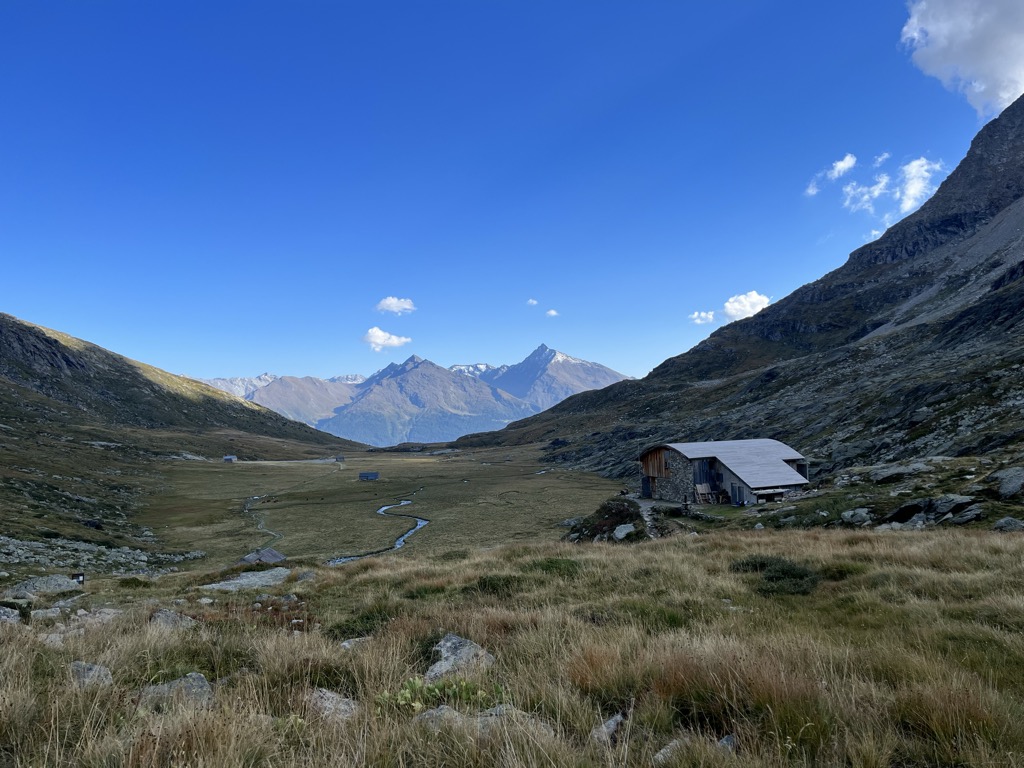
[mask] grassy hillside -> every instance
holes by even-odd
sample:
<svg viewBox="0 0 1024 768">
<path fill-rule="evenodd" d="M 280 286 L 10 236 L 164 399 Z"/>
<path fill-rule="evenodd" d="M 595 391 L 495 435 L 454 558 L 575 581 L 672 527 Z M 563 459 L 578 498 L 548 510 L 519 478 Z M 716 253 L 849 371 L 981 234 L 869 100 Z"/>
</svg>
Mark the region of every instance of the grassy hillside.
<svg viewBox="0 0 1024 768">
<path fill-rule="evenodd" d="M 205 605 L 196 587 L 215 575 L 181 574 L 152 583 L 138 579 L 94 581 L 78 608 L 116 605 L 127 612 L 52 647 L 40 638 L 54 631 L 51 620 L 0 629 L 0 763 L 15 765 L 243 765 L 650 766 L 655 753 L 676 739 L 679 746 L 665 766 L 1010 766 L 1023 764 L 1024 736 L 1018 726 L 1024 689 L 1024 628 L 1017 585 L 1022 581 L 1021 538 L 981 532 L 898 535 L 790 532 L 684 536 L 635 546 L 531 544 L 386 557 L 310 571 L 257 598 L 256 593 L 222 596 Z M 476 641 L 496 656 L 493 668 L 431 687 L 418 682 L 431 662 L 430 648 L 449 630 Z M 554 730 L 549 736 L 532 721 L 515 718 L 487 736 L 449 724 L 436 735 L 413 717 L 443 703 L 469 716 L 500 703 L 512 704 Z M 153 712 L 136 704 L 143 686 L 173 680 L 192 671 L 217 681 L 210 709 L 181 706 Z M 359 711 L 340 724 L 315 715 L 306 698 L 318 686 L 357 700 Z M 76 688 L 69 669 L 74 661 L 103 664 L 113 673 L 110 686 Z M 147 622 L 154 609 L 166 606 L 199 620 L 191 629 L 165 630 Z M 797 590 L 748 566 L 779 557 L 788 573 L 812 573 Z M 594 743 L 590 730 L 621 712 L 626 717 L 611 745 Z M 352 651 L 340 648 L 340 641 L 358 635 L 372 638 Z M 734 752 L 718 744 L 732 736 Z"/>
</svg>

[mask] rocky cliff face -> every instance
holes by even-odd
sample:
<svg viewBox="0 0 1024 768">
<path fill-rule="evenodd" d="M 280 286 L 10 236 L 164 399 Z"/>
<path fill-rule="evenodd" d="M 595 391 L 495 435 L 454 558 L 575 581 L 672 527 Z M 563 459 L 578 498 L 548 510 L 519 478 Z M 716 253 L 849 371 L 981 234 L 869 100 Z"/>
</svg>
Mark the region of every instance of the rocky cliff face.
<svg viewBox="0 0 1024 768">
<path fill-rule="evenodd" d="M 803 287 L 753 317 L 723 327 L 691 351 L 667 360 L 644 379 L 576 396 L 542 414 L 475 442 L 555 440 L 551 458 L 616 474 L 632 472 L 631 458 L 639 446 L 652 441 L 773 437 L 790 443 L 828 468 L 858 461 L 881 461 L 932 453 L 962 454 L 982 452 L 1018 441 L 1024 434 L 1022 367 L 1024 356 L 1024 100 L 1019 100 L 978 133 L 968 154 L 927 204 L 875 241 L 855 251 L 844 266 Z"/>
</svg>

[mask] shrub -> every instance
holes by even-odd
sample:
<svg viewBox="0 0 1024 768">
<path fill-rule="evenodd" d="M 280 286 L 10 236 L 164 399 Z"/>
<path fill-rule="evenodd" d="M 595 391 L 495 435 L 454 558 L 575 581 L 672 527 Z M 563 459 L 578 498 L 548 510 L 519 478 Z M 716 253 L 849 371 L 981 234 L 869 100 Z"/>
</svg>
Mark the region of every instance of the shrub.
<svg viewBox="0 0 1024 768">
<path fill-rule="evenodd" d="M 768 555 L 752 555 L 730 564 L 730 571 L 741 573 L 761 573 L 761 582 L 754 589 L 763 596 L 793 594 L 809 594 L 820 582 L 820 575 L 810 568 L 778 556 Z"/>
</svg>

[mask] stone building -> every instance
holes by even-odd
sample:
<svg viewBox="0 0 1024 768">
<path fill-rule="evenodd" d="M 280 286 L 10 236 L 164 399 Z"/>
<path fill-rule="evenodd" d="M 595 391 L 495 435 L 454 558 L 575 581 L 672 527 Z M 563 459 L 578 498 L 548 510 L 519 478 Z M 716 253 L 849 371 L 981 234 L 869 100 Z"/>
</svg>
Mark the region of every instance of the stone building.
<svg viewBox="0 0 1024 768">
<path fill-rule="evenodd" d="M 775 500 L 806 485 L 808 476 L 808 460 L 791 447 L 772 439 L 739 440 L 660 444 L 647 449 L 641 455 L 641 497 L 678 502 L 747 504 Z"/>
</svg>

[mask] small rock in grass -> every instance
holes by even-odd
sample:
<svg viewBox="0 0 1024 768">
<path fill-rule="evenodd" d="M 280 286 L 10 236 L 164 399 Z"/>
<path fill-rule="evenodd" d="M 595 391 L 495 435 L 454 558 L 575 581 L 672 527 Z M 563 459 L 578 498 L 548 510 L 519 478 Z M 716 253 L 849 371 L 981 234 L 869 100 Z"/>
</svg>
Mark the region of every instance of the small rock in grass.
<svg viewBox="0 0 1024 768">
<path fill-rule="evenodd" d="M 1004 517 L 996 522 L 993 527 L 993 531 L 1004 532 L 1019 532 L 1024 531 L 1024 521 L 1011 517 Z"/>
<path fill-rule="evenodd" d="M 335 692 L 322 688 L 315 688 L 307 696 L 306 700 L 311 712 L 324 719 L 336 722 L 345 722 L 358 714 L 359 708 L 358 702 L 353 699 L 345 697 Z"/>
<path fill-rule="evenodd" d="M 191 708 L 201 708 L 208 709 L 212 707 L 214 697 L 212 687 L 207 679 L 202 673 L 192 672 L 183 677 L 164 684 L 149 686 L 141 692 L 139 703 L 140 707 L 154 711 L 164 711 L 175 703 Z"/>
<path fill-rule="evenodd" d="M 74 661 L 71 665 L 71 673 L 76 686 L 80 688 L 85 688 L 91 686 L 96 686 L 105 687 L 113 684 L 113 679 L 110 671 L 107 667 L 79 661 Z"/>
<path fill-rule="evenodd" d="M 590 734 L 590 741 L 597 744 L 608 746 L 613 746 L 617 740 L 617 733 L 622 724 L 625 720 L 625 715 L 621 712 L 593 729 Z"/>
<path fill-rule="evenodd" d="M 484 671 L 494 664 L 495 660 L 494 656 L 472 641 L 449 632 L 433 649 L 442 658 L 430 667 L 424 676 L 424 682 L 428 683 L 435 682 L 441 678 L 452 674 L 465 675 Z"/>
<path fill-rule="evenodd" d="M 161 609 L 154 613 L 150 618 L 150 623 L 156 626 L 166 629 L 186 629 L 195 626 L 198 622 L 194 619 L 188 616 L 166 609 Z"/>
</svg>

